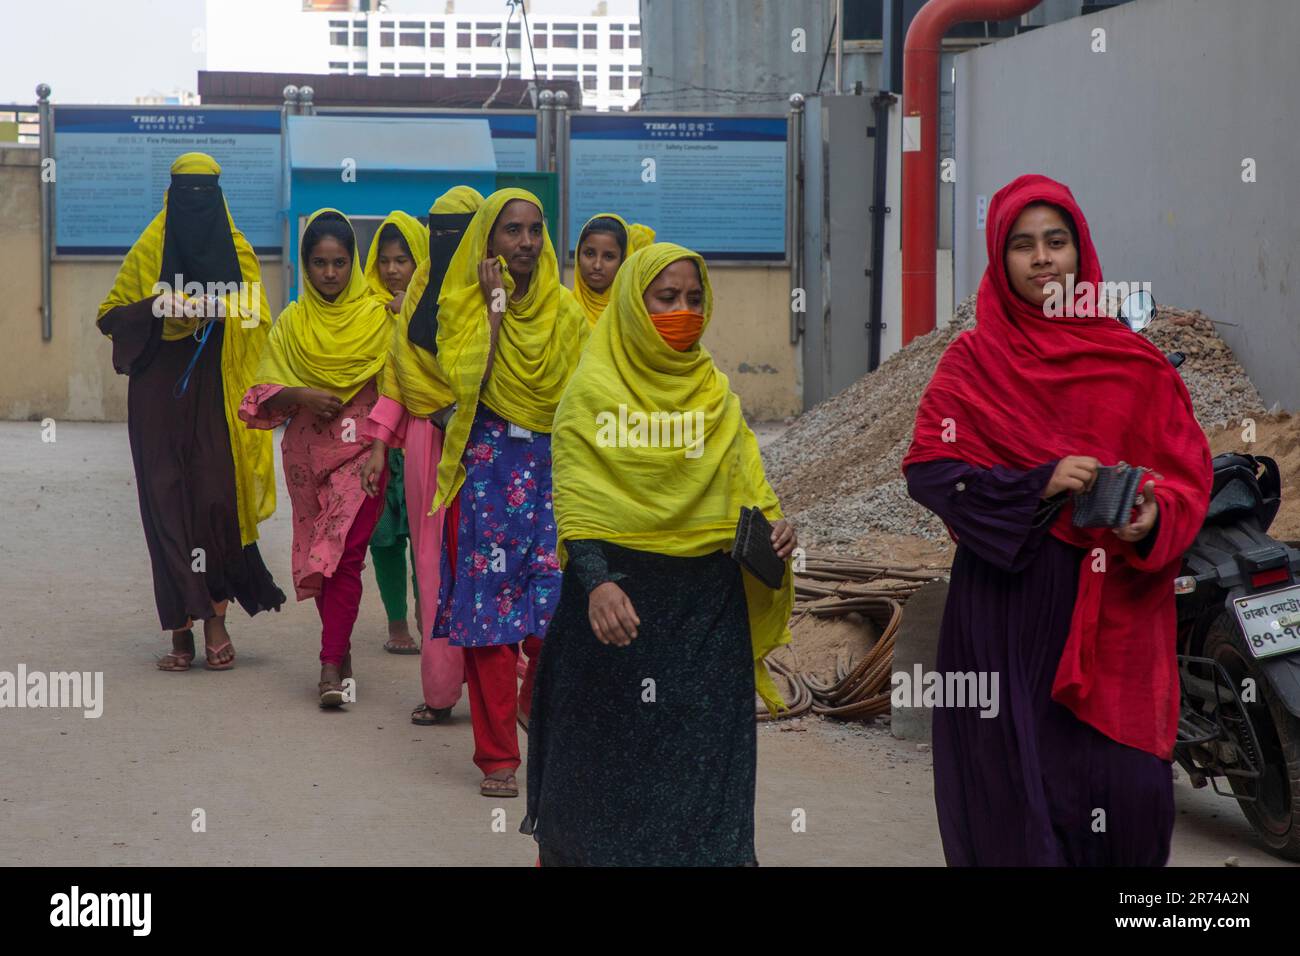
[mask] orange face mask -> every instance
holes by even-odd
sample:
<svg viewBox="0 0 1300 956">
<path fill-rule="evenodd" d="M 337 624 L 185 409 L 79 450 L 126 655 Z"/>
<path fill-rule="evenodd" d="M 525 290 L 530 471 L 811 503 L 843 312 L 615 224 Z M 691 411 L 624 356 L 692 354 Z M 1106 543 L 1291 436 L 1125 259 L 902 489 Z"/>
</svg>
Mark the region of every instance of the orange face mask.
<svg viewBox="0 0 1300 956">
<path fill-rule="evenodd" d="M 678 351 L 686 351 L 701 337 L 704 323 L 704 315 L 686 309 L 663 313 L 650 314 L 650 319 L 661 336 L 670 347 Z"/>
</svg>

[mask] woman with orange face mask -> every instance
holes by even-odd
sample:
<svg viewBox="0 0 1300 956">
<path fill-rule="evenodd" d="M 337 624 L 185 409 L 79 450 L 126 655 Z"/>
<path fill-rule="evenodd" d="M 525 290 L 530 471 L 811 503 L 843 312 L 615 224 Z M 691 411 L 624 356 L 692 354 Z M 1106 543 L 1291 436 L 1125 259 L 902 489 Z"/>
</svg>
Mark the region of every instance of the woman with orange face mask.
<svg viewBox="0 0 1300 956">
<path fill-rule="evenodd" d="M 713 310 L 707 270 L 699 254 L 664 242 L 633 253 L 617 274 L 606 309 L 556 410 L 553 435 L 554 505 L 563 575 L 560 597 L 538 664 L 529 728 L 528 811 L 522 830 L 538 840 L 542 865 L 754 866 L 754 801 L 756 774 L 755 690 L 773 710 L 784 707 L 761 660 L 773 647 L 789 641 L 788 620 L 794 596 L 789 571 L 775 589 L 753 577 L 729 556 L 741 507 L 758 507 L 773 524 L 771 547 L 785 560 L 797 542 L 764 475 L 756 439 L 744 421 L 738 398 L 699 341 Z"/>
</svg>

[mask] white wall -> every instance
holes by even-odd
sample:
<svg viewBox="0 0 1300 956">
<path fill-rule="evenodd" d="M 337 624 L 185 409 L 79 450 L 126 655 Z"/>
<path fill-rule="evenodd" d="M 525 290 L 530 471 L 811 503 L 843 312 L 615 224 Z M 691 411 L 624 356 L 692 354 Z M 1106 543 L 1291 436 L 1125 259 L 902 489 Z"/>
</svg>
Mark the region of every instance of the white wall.
<svg viewBox="0 0 1300 956">
<path fill-rule="evenodd" d="M 1139 0 L 1122 7 L 1052 25 L 957 57 L 957 188 L 954 249 L 957 298 L 975 290 L 986 263 L 984 234 L 975 221 L 977 196 L 989 196 L 1020 173 L 1041 172 L 1069 184 L 1088 218 L 1106 276 L 1111 281 L 1150 281 L 1157 301 L 1201 310 L 1213 319 L 1234 324 L 1218 327 L 1269 403 L 1300 407 L 1300 308 L 1300 189 L 1293 171 L 1300 139 L 1300 4 L 1289 0 Z M 1242 161 L 1249 157 L 1257 163 L 1257 182 L 1242 182 Z M 1106 53 L 1091 51 L 1094 29 L 1105 30 Z"/>
</svg>

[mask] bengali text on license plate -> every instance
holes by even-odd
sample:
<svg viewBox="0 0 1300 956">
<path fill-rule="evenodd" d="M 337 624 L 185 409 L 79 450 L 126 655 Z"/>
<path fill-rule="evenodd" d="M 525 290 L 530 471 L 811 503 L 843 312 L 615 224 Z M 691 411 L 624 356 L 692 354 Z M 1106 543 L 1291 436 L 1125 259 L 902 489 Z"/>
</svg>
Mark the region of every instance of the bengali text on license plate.
<svg viewBox="0 0 1300 956">
<path fill-rule="evenodd" d="M 1233 603 L 1250 651 L 1257 658 L 1273 656 L 1300 650 L 1300 587 L 1291 587 L 1280 590 L 1238 598 Z"/>
</svg>

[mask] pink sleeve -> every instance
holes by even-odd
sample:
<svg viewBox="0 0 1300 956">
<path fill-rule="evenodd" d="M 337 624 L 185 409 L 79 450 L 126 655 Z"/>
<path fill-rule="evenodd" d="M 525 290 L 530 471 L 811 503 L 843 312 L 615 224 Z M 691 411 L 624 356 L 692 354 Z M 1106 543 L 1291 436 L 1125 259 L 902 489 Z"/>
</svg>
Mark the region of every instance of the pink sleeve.
<svg viewBox="0 0 1300 956">
<path fill-rule="evenodd" d="M 283 390 L 285 386 L 276 384 L 259 384 L 251 387 L 243 398 L 238 412 L 239 416 L 249 428 L 260 429 L 273 429 L 291 416 L 283 410 L 273 410 L 265 407 L 265 402 Z"/>
<path fill-rule="evenodd" d="M 367 419 L 362 424 L 361 431 L 363 438 L 370 440 L 379 439 L 390 448 L 401 448 L 404 444 L 407 426 L 410 416 L 405 407 L 395 400 L 381 395 Z"/>
</svg>

